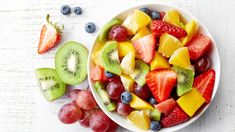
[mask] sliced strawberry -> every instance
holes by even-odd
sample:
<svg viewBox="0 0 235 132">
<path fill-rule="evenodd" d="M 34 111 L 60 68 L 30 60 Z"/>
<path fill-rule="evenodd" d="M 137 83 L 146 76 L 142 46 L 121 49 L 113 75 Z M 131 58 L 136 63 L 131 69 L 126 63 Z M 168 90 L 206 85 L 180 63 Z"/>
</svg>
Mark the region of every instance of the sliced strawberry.
<svg viewBox="0 0 235 132">
<path fill-rule="evenodd" d="M 202 95 L 205 99 L 207 104 L 208 103 L 210 102 L 214 87 L 215 79 L 215 74 L 216 74 L 214 70 L 212 69 L 211 69 L 207 71 L 198 76 L 194 79 L 194 86 Z"/>
<path fill-rule="evenodd" d="M 95 81 L 99 81 L 104 82 L 108 81 L 108 79 L 105 75 L 104 73 L 104 69 L 102 68 L 98 65 L 96 65 L 96 67 L 91 70 L 90 75 L 92 80 Z"/>
<path fill-rule="evenodd" d="M 41 54 L 42 54 L 49 50 L 55 46 L 60 42 L 62 36 L 62 32 L 58 25 L 56 23 L 54 24 L 49 20 L 50 16 L 48 15 L 47 14 L 46 21 L 47 19 L 47 24 L 44 24 L 41 30 L 40 38 L 38 48 L 38 53 Z"/>
<path fill-rule="evenodd" d="M 151 25 L 151 29 L 152 33 L 157 34 L 155 35 L 159 36 L 164 33 L 167 33 L 172 35 L 178 38 L 179 38 L 187 36 L 187 32 L 183 29 L 179 27 L 177 27 L 169 23 L 165 22 L 161 20 L 155 20 L 153 21 L 152 21 Z"/>
<path fill-rule="evenodd" d="M 157 71 L 152 71 L 147 74 L 145 78 L 146 78 L 146 82 L 155 98 L 159 103 L 168 99 L 169 97 L 173 87 L 175 86 L 176 82 L 177 75 L 176 74 L 173 70 L 155 70 Z"/>
<path fill-rule="evenodd" d="M 132 42 L 137 52 L 137 56 L 141 58 L 144 62 L 149 63 L 151 62 L 154 56 L 155 50 L 155 45 L 156 45 L 155 41 L 155 37 L 151 34 L 150 34 L 136 40 L 133 40 Z"/>
<path fill-rule="evenodd" d="M 166 116 L 169 114 L 170 114 L 170 113 L 174 108 L 176 103 L 174 99 L 173 98 L 169 98 L 171 99 L 168 99 L 156 105 L 153 106 L 156 108 L 162 113 Z"/>
<path fill-rule="evenodd" d="M 202 34 L 199 34 L 191 40 L 188 44 L 187 46 L 189 51 L 190 59 L 195 60 L 196 60 L 202 56 L 207 51 L 211 45 L 211 41 L 210 38 Z"/>
<path fill-rule="evenodd" d="M 164 127 L 171 127 L 177 125 L 186 121 L 190 119 L 189 118 L 187 114 L 177 105 L 175 105 L 174 109 L 172 111 L 169 115 L 162 118 L 160 122 L 163 128 Z"/>
</svg>

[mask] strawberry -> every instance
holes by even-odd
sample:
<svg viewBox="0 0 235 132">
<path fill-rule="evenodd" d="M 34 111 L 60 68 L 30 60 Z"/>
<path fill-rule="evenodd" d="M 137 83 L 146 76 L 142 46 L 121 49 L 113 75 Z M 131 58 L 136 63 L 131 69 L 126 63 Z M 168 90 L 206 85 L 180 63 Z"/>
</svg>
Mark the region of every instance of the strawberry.
<svg viewBox="0 0 235 132">
<path fill-rule="evenodd" d="M 210 102 L 213 91 L 215 80 L 215 71 L 212 69 L 209 70 L 201 74 L 194 79 L 194 86 L 202 95 L 205 99 L 207 104 L 208 103 Z"/>
<path fill-rule="evenodd" d="M 49 19 L 50 19 L 49 13 L 46 18 L 47 22 L 48 23 L 44 24 L 41 30 L 40 38 L 38 48 L 38 53 L 41 54 L 45 53 L 47 51 L 57 45 L 60 41 L 62 36 L 62 32 L 58 25 L 56 24 L 58 23 L 53 24 Z"/>
<path fill-rule="evenodd" d="M 173 98 L 169 98 L 171 99 L 168 99 L 156 105 L 153 106 L 156 108 L 162 113 L 166 116 L 171 113 L 171 112 L 174 108 L 176 103 L 174 99 Z"/>
<path fill-rule="evenodd" d="M 154 56 L 156 43 L 155 42 L 155 38 L 154 36 L 150 34 L 151 35 L 147 35 L 143 37 L 132 41 L 133 45 L 137 52 L 137 56 L 143 60 L 144 62 L 149 63 L 151 62 Z"/>
<path fill-rule="evenodd" d="M 190 119 L 189 118 L 187 114 L 186 114 L 177 104 L 169 115 L 163 117 L 160 122 L 163 128 L 164 127 L 171 127 L 177 125 L 186 121 Z"/>
<path fill-rule="evenodd" d="M 165 12 L 160 12 L 160 15 L 161 21 L 165 15 Z"/>
<path fill-rule="evenodd" d="M 165 22 L 161 20 L 155 20 L 153 21 L 152 21 L 151 25 L 151 29 L 152 33 L 157 35 L 158 36 L 159 36 L 164 33 L 167 33 L 172 35 L 178 38 L 184 37 L 187 36 L 187 32 L 183 29 L 179 27 L 177 27 L 167 22 Z"/>
<path fill-rule="evenodd" d="M 211 45 L 211 41 L 210 38 L 204 35 L 200 34 L 199 34 L 191 40 L 188 44 L 187 46 L 189 51 L 190 59 L 195 60 L 196 60 L 202 56 L 207 51 Z"/>
<path fill-rule="evenodd" d="M 108 81 L 108 79 L 105 75 L 103 67 L 102 69 L 99 65 L 95 65 L 97 66 L 91 70 L 91 75 L 90 75 L 92 80 L 95 81 L 99 81 L 104 82 Z"/>
<path fill-rule="evenodd" d="M 176 74 L 173 70 L 155 70 L 157 71 L 152 71 L 147 74 L 145 78 L 146 78 L 146 82 L 153 94 L 155 98 L 159 103 L 168 99 L 170 95 L 172 88 L 175 86 L 176 82 L 177 75 Z"/>
</svg>

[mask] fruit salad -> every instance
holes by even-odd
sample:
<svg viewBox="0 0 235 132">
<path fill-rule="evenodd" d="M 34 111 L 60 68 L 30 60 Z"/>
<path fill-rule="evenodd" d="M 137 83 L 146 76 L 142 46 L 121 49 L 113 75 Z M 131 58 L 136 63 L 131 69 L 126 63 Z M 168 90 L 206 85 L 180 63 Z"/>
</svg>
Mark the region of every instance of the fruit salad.
<svg viewBox="0 0 235 132">
<path fill-rule="evenodd" d="M 94 87 L 102 100 L 108 111 L 112 112 L 116 112 L 140 129 L 157 131 L 163 128 L 171 127 L 185 122 L 194 116 L 206 105 L 211 101 L 215 80 L 215 71 L 211 66 L 211 60 L 209 57 L 209 51 L 212 45 L 212 41 L 209 37 L 198 30 L 200 26 L 196 20 L 185 21 L 179 12 L 175 10 L 171 10 L 164 12 L 153 10 L 145 8 L 135 10 L 127 16 L 124 20 L 116 18 L 112 19 L 108 23 L 104 25 L 99 34 L 94 48 L 91 55 L 93 64 L 93 68 L 91 68 L 89 76 L 93 83 Z"/>
</svg>

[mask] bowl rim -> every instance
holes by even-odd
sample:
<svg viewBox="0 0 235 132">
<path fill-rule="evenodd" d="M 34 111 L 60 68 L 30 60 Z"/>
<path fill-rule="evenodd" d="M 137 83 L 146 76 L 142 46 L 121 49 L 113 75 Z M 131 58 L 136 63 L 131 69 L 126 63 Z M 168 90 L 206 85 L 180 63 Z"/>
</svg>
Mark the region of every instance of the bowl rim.
<svg viewBox="0 0 235 132">
<path fill-rule="evenodd" d="M 119 11 L 110 17 L 106 17 L 109 19 L 105 19 L 105 23 L 101 26 L 101 28 L 110 20 L 128 11 L 129 10 L 133 10 L 137 8 L 152 6 L 156 6 L 156 5 L 160 6 L 164 6 L 164 7 L 176 9 L 177 11 L 182 12 L 188 15 L 192 18 L 196 20 L 202 28 L 210 38 L 213 44 L 215 52 L 217 52 L 217 54 L 216 54 L 218 59 L 217 66 L 216 74 L 216 78 L 214 86 L 213 94 L 212 95 L 211 102 L 204 107 L 200 112 L 200 113 L 189 120 L 181 124 L 171 127 L 169 127 L 175 131 L 179 130 L 183 128 L 184 128 L 197 120 L 202 115 L 203 115 L 210 105 L 214 99 L 215 96 L 217 92 L 220 80 L 221 68 L 220 57 L 218 48 L 216 43 L 212 35 L 203 23 L 196 17 L 190 12 L 186 10 L 176 6 L 165 3 L 159 2 L 146 2 L 148 3 L 143 3 L 135 4 L 135 5 L 128 8 L 125 8 L 120 11 Z M 136 128 L 137 130 L 132 129 L 127 127 L 127 126 L 120 123 L 114 118 L 106 108 L 107 107 L 103 107 L 103 103 L 102 101 L 98 101 L 100 100 L 97 93 L 96 92 L 91 79 L 90 78 L 90 69 L 92 61 L 91 56 L 92 50 L 93 50 L 97 40 L 97 38 L 100 32 L 100 28 L 99 30 L 95 36 L 92 44 L 89 49 L 88 62 L 87 68 L 88 78 L 88 82 L 90 86 L 91 91 L 97 103 L 103 112 L 110 118 L 119 125 L 126 129 L 132 131 L 136 131 L 140 129 Z M 167 131 L 168 128 L 165 128 L 160 130 L 161 132 L 163 131 Z M 142 130 L 140 131 L 147 132 L 152 130 Z"/>
</svg>

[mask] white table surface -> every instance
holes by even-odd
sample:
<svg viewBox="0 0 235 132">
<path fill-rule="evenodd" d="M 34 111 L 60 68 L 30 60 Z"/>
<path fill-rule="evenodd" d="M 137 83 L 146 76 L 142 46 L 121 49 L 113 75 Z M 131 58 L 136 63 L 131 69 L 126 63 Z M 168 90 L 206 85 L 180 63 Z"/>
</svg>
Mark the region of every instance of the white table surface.
<svg viewBox="0 0 235 132">
<path fill-rule="evenodd" d="M 49 103 L 45 101 L 38 89 L 35 79 L 34 70 L 39 67 L 54 67 L 54 56 L 56 48 L 43 55 L 38 55 L 37 52 L 38 41 L 41 27 L 44 22 L 46 14 L 50 12 L 52 19 L 64 23 L 65 27 L 62 43 L 69 40 L 75 40 L 85 44 L 89 49 L 96 33 L 92 34 L 85 33 L 84 24 L 91 21 L 96 23 L 98 29 L 110 16 L 115 14 L 122 10 L 138 4 L 158 1 L 156 0 L 74 0 L 0 0 L 0 132 L 81 132 L 90 131 L 92 130 L 81 127 L 78 123 L 71 125 L 63 125 L 57 118 L 57 114 L 60 107 L 68 101 L 68 99 L 61 99 L 53 103 Z M 204 132 L 216 131 L 221 132 L 235 131 L 235 88 L 234 84 L 235 78 L 234 74 L 235 60 L 235 0 L 157 0 L 161 2 L 177 6 L 190 11 L 202 21 L 208 28 L 216 40 L 219 49 L 222 68 L 221 80 L 218 91 L 215 98 L 210 107 L 201 118 L 181 131 Z M 60 8 L 62 4 L 67 4 L 71 6 L 81 6 L 83 10 L 83 14 L 79 16 L 72 15 L 68 16 L 61 15 Z M 119 131 L 128 131 L 120 128 Z"/>
</svg>

